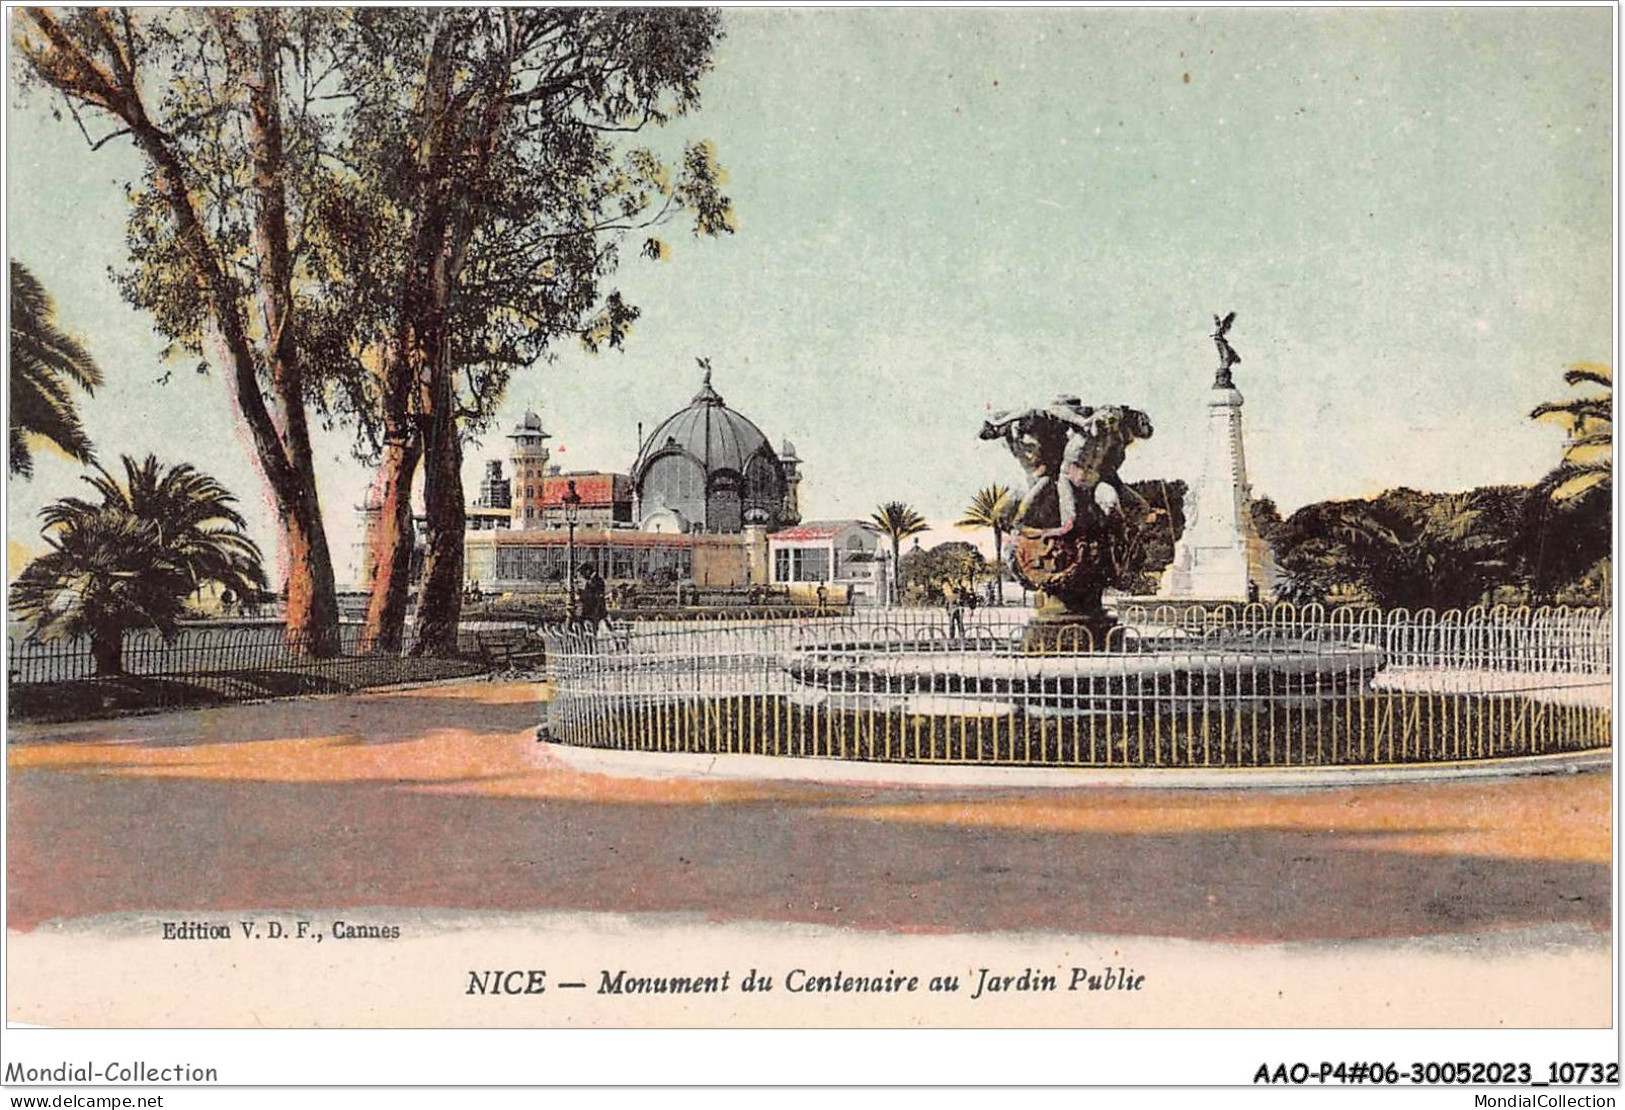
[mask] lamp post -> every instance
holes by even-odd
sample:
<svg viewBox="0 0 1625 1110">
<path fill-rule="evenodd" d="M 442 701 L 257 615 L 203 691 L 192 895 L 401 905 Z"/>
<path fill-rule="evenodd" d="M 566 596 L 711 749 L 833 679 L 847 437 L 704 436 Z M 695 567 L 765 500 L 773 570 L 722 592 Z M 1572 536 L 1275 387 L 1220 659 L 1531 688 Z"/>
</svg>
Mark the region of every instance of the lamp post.
<svg viewBox="0 0 1625 1110">
<path fill-rule="evenodd" d="M 567 549 L 567 578 L 568 600 L 567 619 L 574 619 L 576 602 L 575 583 L 576 556 L 575 551 L 575 531 L 579 516 L 579 508 L 582 501 L 573 479 L 568 481 L 566 492 L 562 498 L 564 515 L 568 530 Z"/>
</svg>

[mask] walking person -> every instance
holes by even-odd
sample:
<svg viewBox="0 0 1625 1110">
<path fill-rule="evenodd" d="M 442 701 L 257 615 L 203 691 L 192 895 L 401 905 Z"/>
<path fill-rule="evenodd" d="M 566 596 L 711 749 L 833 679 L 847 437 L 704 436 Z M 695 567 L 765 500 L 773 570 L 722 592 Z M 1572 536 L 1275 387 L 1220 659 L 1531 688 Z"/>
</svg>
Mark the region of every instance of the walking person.
<svg viewBox="0 0 1625 1110">
<path fill-rule="evenodd" d="M 595 565 L 588 564 L 580 571 L 582 582 L 579 592 L 579 620 L 590 644 L 596 645 L 596 635 L 600 625 L 608 623 L 605 583 Z"/>
<path fill-rule="evenodd" d="M 963 639 L 965 634 L 965 604 L 962 591 L 944 585 L 943 590 L 944 601 L 948 612 L 948 637 Z"/>
</svg>

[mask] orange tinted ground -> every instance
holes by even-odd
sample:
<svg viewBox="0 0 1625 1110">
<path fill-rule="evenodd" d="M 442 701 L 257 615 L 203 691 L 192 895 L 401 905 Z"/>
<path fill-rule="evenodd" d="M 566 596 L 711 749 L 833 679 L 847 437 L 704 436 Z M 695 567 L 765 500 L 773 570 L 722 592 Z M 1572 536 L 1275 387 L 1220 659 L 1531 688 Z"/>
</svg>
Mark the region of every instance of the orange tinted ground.
<svg viewBox="0 0 1625 1110">
<path fill-rule="evenodd" d="M 932 932 L 1028 929 L 1260 940 L 1423 935 L 1572 922 L 1606 930 L 1610 917 L 1610 780 L 1606 774 L 1298 792 L 1075 790 L 940 791 L 803 784 L 637 780 L 582 774 L 546 760 L 532 738 L 542 692 L 530 684 L 471 684 L 12 731 L 10 925 L 27 929 L 43 920 L 115 911 L 401 906 L 699 913 L 716 919 L 777 919 Z"/>
</svg>

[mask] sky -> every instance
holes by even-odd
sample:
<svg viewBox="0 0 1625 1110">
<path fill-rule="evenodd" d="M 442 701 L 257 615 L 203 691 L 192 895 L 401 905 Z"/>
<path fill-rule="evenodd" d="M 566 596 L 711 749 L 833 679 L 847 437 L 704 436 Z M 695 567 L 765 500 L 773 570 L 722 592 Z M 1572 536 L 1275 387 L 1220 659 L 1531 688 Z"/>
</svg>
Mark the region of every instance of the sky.
<svg viewBox="0 0 1625 1110">
<path fill-rule="evenodd" d="M 670 259 L 649 262 L 626 250 L 617 285 L 643 312 L 624 351 L 592 355 L 571 346 L 513 379 L 499 425 L 506 431 L 529 406 L 541 413 L 565 469 L 629 469 L 644 430 L 689 402 L 706 356 L 725 400 L 803 457 L 806 517 L 866 517 L 881 501 L 907 500 L 938 527 L 925 541 L 972 537 L 950 527 L 979 487 L 1022 477 L 1008 453 L 975 435 L 986 410 L 1038 404 L 1061 392 L 1145 409 L 1157 433 L 1131 449 L 1124 478 L 1198 478 L 1204 396 L 1213 376 L 1212 316 L 1234 310 L 1250 481 L 1286 511 L 1320 499 L 1367 496 L 1396 484 L 1441 491 L 1536 480 L 1559 459 L 1562 429 L 1526 419 L 1535 404 L 1564 396 L 1567 363 L 1612 360 L 1612 9 L 731 9 L 698 109 L 658 137 L 665 150 L 692 138 L 714 141 L 739 221 L 736 235 L 703 242 L 674 230 Z M 13 60 L 6 145 L 7 250 L 54 294 L 60 323 L 87 343 L 109 380 L 80 410 L 103 459 L 150 453 L 199 465 L 239 493 L 261 546 L 275 551 L 276 515 L 220 379 L 162 363 L 150 317 L 121 303 L 107 271 L 124 263 L 122 181 L 138 172 L 135 152 L 118 141 L 95 153 L 41 92 L 17 89 Z M 342 429 L 318 437 L 318 481 L 339 581 L 353 578 L 358 504 L 369 481 Z M 79 465 L 38 452 L 35 478 L 8 485 L 8 563 L 39 549 L 38 508 L 79 487 Z M 500 430 L 468 448 L 464 482 L 472 497 L 485 457 L 506 457 Z"/>
</svg>

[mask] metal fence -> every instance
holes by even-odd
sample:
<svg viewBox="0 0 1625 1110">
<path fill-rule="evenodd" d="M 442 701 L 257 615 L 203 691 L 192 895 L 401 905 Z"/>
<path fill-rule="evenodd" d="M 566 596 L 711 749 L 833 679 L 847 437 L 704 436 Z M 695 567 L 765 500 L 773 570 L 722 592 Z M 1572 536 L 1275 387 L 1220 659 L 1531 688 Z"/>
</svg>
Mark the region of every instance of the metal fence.
<svg viewBox="0 0 1625 1110">
<path fill-rule="evenodd" d="M 1440 762 L 1606 748 L 1611 726 L 1611 613 L 1598 611 L 1504 610 L 1438 614 L 1266 606 L 1173 607 L 1126 605 L 1120 625 L 1097 642 L 1083 629 L 1033 639 L 1023 610 L 878 610 L 822 619 L 650 621 L 594 628 L 560 624 L 544 630 L 554 695 L 547 708 L 547 732 L 562 743 L 633 750 L 748 754 L 889 761 L 1078 766 L 1277 767 Z"/>
<path fill-rule="evenodd" d="M 224 623 L 185 627 L 169 642 L 149 631 L 125 635 L 116 673 L 98 673 L 95 657 L 87 639 L 43 640 L 20 635 L 15 627 L 8 638 L 8 715 L 15 720 L 75 719 L 144 709 L 229 703 L 249 699 L 335 693 L 415 681 L 470 676 L 483 672 L 491 663 L 513 658 L 512 651 L 452 659 L 416 658 L 398 651 L 379 651 L 360 637 L 360 625 L 341 625 L 339 655 L 316 658 L 299 638 L 290 638 L 279 623 Z"/>
<path fill-rule="evenodd" d="M 1522 673 L 1565 672 L 1606 675 L 1612 671 L 1611 609 L 1519 608 L 1504 606 L 1445 611 L 1340 607 L 1269 605 L 1174 606 L 1131 604 L 1123 609 L 1124 622 L 1131 627 L 1202 629 L 1216 627 L 1323 630 L 1344 641 L 1381 647 L 1390 666 L 1417 668 L 1461 668 Z"/>
<path fill-rule="evenodd" d="M 288 638 L 281 623 L 186 626 L 169 642 L 156 632 L 145 630 L 125 634 L 122 647 L 122 670 L 127 675 L 177 677 L 315 665 L 304 645 Z M 8 677 L 13 684 L 64 682 L 97 678 L 95 661 L 87 638 L 40 639 L 12 634 L 8 644 Z M 368 645 L 359 642 L 360 625 L 341 625 L 341 657 L 366 654 Z"/>
</svg>

